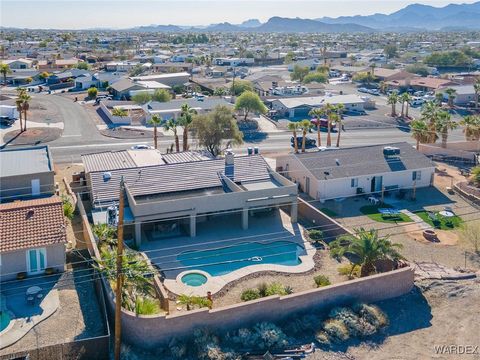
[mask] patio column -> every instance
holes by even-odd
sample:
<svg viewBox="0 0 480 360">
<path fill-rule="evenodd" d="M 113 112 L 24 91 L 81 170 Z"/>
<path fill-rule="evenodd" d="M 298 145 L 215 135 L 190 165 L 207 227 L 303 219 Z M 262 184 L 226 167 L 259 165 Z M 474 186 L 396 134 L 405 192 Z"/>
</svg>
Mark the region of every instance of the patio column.
<svg viewBox="0 0 480 360">
<path fill-rule="evenodd" d="M 243 208 L 242 213 L 242 228 L 243 230 L 247 230 L 249 225 L 248 226 L 249 218 L 249 209 L 247 208 Z"/>
<path fill-rule="evenodd" d="M 195 237 L 196 235 L 196 214 L 191 214 L 190 217 L 190 237 Z"/>
<path fill-rule="evenodd" d="M 135 243 L 137 247 L 140 247 L 141 245 L 141 222 L 137 220 L 135 223 Z"/>
<path fill-rule="evenodd" d="M 291 203 L 291 210 L 290 215 L 292 224 L 297 222 L 298 212 L 298 204 L 297 200 L 296 200 Z"/>
</svg>

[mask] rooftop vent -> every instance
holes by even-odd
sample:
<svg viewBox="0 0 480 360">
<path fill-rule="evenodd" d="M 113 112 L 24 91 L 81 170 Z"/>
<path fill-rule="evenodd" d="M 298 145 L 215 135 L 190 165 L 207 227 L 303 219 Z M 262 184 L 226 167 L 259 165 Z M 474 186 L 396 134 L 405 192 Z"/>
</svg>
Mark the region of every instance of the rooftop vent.
<svg viewBox="0 0 480 360">
<path fill-rule="evenodd" d="M 339 159 L 335 159 L 336 165 L 339 166 L 340 166 L 340 162 Z"/>
<path fill-rule="evenodd" d="M 396 147 L 387 146 L 383 148 L 383 152 L 384 156 L 388 157 L 399 156 L 400 154 L 400 149 Z"/>
<path fill-rule="evenodd" d="M 231 149 L 227 149 L 225 153 L 225 176 L 229 178 L 229 179 L 233 181 L 234 177 L 234 158 L 235 154 L 234 153 Z"/>
<path fill-rule="evenodd" d="M 112 176 L 111 172 L 104 172 L 103 174 L 103 178 L 104 182 L 106 182 L 110 180 Z"/>
<path fill-rule="evenodd" d="M 34 215 L 34 211 L 35 213 L 34 209 L 30 209 L 27 211 L 26 218 L 28 219 L 32 218 Z"/>
</svg>

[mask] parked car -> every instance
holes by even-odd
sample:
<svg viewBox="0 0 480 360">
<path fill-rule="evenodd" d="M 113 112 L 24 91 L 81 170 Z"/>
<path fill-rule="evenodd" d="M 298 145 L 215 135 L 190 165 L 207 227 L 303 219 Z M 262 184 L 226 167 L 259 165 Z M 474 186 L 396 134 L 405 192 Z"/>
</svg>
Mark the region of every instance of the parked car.
<svg viewBox="0 0 480 360">
<path fill-rule="evenodd" d="M 315 147 L 316 145 L 316 141 L 317 140 L 306 137 L 305 142 L 305 146 L 308 147 Z M 298 136 L 297 139 L 298 146 L 301 147 L 303 139 L 303 137 L 302 136 Z M 292 135 L 291 140 L 291 144 L 293 148 L 294 145 L 294 138 Z"/>
<path fill-rule="evenodd" d="M 328 126 L 328 120 L 324 118 L 320 118 L 320 128 L 322 128 L 326 129 Z M 312 120 L 311 118 L 311 123 L 317 126 L 319 120 L 317 118 L 313 118 Z M 331 124 L 331 129 L 334 129 L 336 125 L 335 124 Z"/>
<path fill-rule="evenodd" d="M 359 87 L 361 88 L 358 88 L 358 92 L 367 93 L 368 93 L 368 89 L 363 87 Z"/>
<path fill-rule="evenodd" d="M 410 104 L 410 105 L 414 107 L 418 106 L 422 106 L 424 104 L 425 100 L 421 98 L 416 97 L 418 98 L 413 98 Z"/>
<path fill-rule="evenodd" d="M 370 89 L 369 88 L 368 93 L 375 96 L 379 96 L 380 94 L 379 90 L 375 89 Z"/>
<path fill-rule="evenodd" d="M 425 95 L 425 92 L 423 91 L 415 91 L 413 95 L 417 97 L 421 97 Z"/>
<path fill-rule="evenodd" d="M 366 112 L 364 110 L 356 109 L 357 110 L 351 109 L 352 110 L 347 110 L 342 113 L 346 115 L 355 116 L 366 115 Z"/>
<path fill-rule="evenodd" d="M 150 146 L 146 144 L 138 144 L 131 147 L 132 150 L 141 150 L 154 149 L 153 146 Z"/>
</svg>

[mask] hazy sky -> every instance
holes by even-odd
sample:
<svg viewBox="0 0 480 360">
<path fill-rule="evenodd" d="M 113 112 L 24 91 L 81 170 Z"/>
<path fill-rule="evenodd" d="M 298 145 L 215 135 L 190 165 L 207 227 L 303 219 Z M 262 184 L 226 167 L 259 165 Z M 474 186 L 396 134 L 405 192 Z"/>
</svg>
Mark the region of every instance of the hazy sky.
<svg viewBox="0 0 480 360">
<path fill-rule="evenodd" d="M 312 18 L 327 16 L 335 17 L 343 15 L 366 15 L 378 12 L 383 13 L 390 13 L 417 1 L 388 0 L 279 0 L 225 0 L 221 1 L 199 0 L 194 1 L 180 0 L 82 0 L 55 0 L 51 1 L 39 0 L 0 0 L 0 25 L 8 27 L 44 28 L 67 29 L 80 29 L 98 27 L 124 28 L 142 25 L 159 24 L 202 25 L 227 21 L 233 23 L 239 23 L 247 19 L 254 18 L 264 21 L 273 16 Z M 443 6 L 449 3 L 471 3 L 475 1 L 436 0 L 418 2 L 435 6 Z"/>
</svg>

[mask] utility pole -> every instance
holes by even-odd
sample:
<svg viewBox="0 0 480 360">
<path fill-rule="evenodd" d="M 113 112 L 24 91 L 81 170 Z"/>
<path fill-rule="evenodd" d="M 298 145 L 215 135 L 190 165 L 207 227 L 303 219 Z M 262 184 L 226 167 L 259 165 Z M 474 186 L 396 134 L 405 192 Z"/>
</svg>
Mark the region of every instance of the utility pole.
<svg viewBox="0 0 480 360">
<path fill-rule="evenodd" d="M 125 190 L 124 180 L 122 176 L 120 183 L 119 204 L 119 215 L 117 227 L 117 247 L 116 270 L 116 287 L 115 296 L 116 300 L 115 305 L 115 360 L 120 360 L 121 344 L 121 312 L 122 298 L 123 276 L 122 272 L 123 250 L 123 232 L 124 212 Z"/>
</svg>

